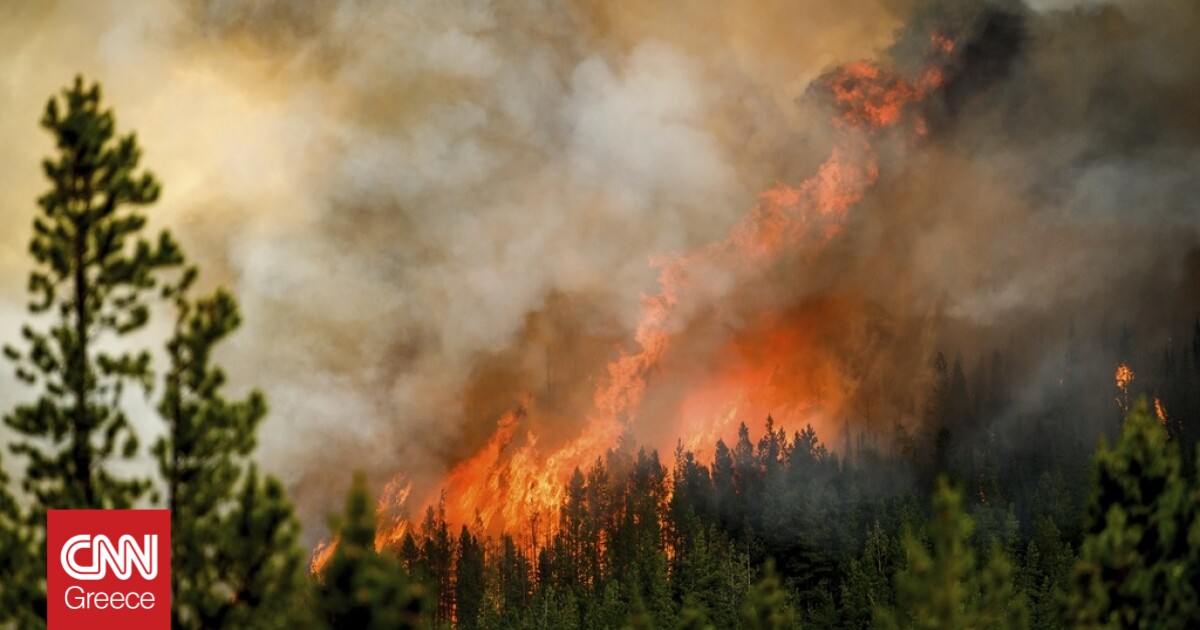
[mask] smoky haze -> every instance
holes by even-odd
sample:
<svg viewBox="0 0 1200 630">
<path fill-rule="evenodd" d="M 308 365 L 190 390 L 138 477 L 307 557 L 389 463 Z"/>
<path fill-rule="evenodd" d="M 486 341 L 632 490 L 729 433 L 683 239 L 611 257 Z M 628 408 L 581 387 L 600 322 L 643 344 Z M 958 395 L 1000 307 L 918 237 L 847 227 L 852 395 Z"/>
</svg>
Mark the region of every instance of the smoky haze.
<svg viewBox="0 0 1200 630">
<path fill-rule="evenodd" d="M 1132 320 L 1162 339 L 1196 314 L 1200 212 L 1200 38 L 1200 7 L 1193 2 L 922 3 L 911 1 L 676 3 L 165 1 L 0 3 L 0 226 L 0 332 L 11 341 L 24 317 L 25 245 L 50 141 L 36 126 L 46 99 L 78 73 L 102 82 L 122 130 L 135 130 L 165 190 L 151 224 L 172 228 L 212 283 L 226 283 L 240 298 L 246 322 L 221 353 L 234 385 L 263 387 L 273 409 L 260 434 L 259 459 L 288 482 L 303 519 L 318 528 L 357 468 L 381 483 L 399 470 L 426 487 L 486 442 L 502 412 L 525 403 L 528 424 L 549 444 L 577 434 L 607 361 L 630 342 L 643 295 L 657 290 L 653 258 L 719 241 L 772 184 L 806 179 L 830 150 L 832 106 L 811 83 L 840 64 L 865 58 L 907 73 L 920 67 L 933 31 L 950 35 L 957 45 L 945 87 L 918 111 L 927 133 L 893 132 L 878 140 L 880 178 L 839 235 L 818 251 L 795 252 L 757 278 L 707 295 L 669 329 L 679 339 L 653 376 L 635 434 L 650 444 L 671 445 L 684 392 L 712 380 L 720 365 L 755 362 L 781 328 L 804 328 L 791 359 L 773 371 L 782 386 L 804 390 L 793 419 L 814 421 L 835 448 L 840 423 L 917 423 L 929 359 L 938 348 L 962 354 L 967 364 L 999 347 L 1023 357 L 1032 379 L 1055 366 L 1072 321 L 1088 334 Z M 21 396 L 12 379 L 2 379 L 0 396 Z M 156 420 L 144 412 L 139 425 L 153 432 Z"/>
</svg>

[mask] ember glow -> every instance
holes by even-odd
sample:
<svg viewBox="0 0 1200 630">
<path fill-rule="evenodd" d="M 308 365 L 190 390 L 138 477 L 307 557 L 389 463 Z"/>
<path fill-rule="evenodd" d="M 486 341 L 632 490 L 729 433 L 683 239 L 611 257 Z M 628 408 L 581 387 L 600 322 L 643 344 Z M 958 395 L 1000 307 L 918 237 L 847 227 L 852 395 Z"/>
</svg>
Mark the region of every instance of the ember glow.
<svg viewBox="0 0 1200 630">
<path fill-rule="evenodd" d="M 840 232 L 850 210 L 880 176 L 871 140 L 879 133 L 907 122 L 915 130 L 925 129 L 917 105 L 943 78 L 939 69 L 928 69 L 912 81 L 865 61 L 852 62 L 820 78 L 819 87 L 830 92 L 837 115 L 831 120 L 837 138 L 830 154 L 813 175 L 796 186 L 780 183 L 762 193 L 753 209 L 723 239 L 690 252 L 656 257 L 650 262 L 659 269 L 658 293 L 644 296 L 632 346 L 607 364 L 593 395 L 593 407 L 580 434 L 558 447 L 543 447 L 539 435 L 525 427 L 528 410 L 522 407 L 502 415 L 484 447 L 452 469 L 442 484 L 423 497 L 416 515 L 442 504 L 448 523 L 477 526 L 487 533 L 528 531 L 532 522 L 553 522 L 562 504 L 565 484 L 575 469 L 586 469 L 605 455 L 636 422 L 651 377 L 672 345 L 674 330 L 687 324 L 676 310 L 681 301 L 706 301 L 722 294 L 714 282 L 739 283 L 753 279 L 787 255 L 817 251 Z M 728 369 L 692 385 L 679 404 L 677 435 L 691 449 L 735 436 L 738 419 L 790 411 L 789 416 L 820 424 L 822 408 L 829 408 L 831 401 L 820 398 L 822 380 L 830 378 L 818 364 L 789 374 L 779 372 L 780 359 L 796 362 L 810 342 L 802 321 L 776 317 L 757 338 L 735 341 L 725 354 L 750 354 L 753 360 L 732 363 Z M 379 549 L 396 544 L 410 525 L 395 515 L 409 512 L 407 491 L 380 503 Z M 323 543 L 314 559 L 313 570 L 319 570 L 333 545 Z M 934 37 L 937 52 L 947 54 L 954 49 L 951 40 Z M 406 477 L 402 470 L 391 483 L 402 486 Z"/>
<path fill-rule="evenodd" d="M 1160 398 L 1156 396 L 1153 401 L 1155 414 L 1160 423 L 1165 426 L 1168 420 L 1168 414 Z"/>
<path fill-rule="evenodd" d="M 1133 370 L 1126 364 L 1123 363 L 1118 365 L 1114 376 L 1117 388 L 1123 390 L 1127 390 L 1129 385 L 1135 377 Z"/>
<path fill-rule="evenodd" d="M 1118 405 L 1122 411 L 1127 413 L 1131 407 L 1130 402 L 1129 389 L 1130 383 L 1134 380 L 1135 375 L 1132 369 L 1126 363 L 1122 363 L 1117 366 L 1114 376 L 1116 387 L 1120 390 L 1120 394 L 1116 400 Z"/>
</svg>

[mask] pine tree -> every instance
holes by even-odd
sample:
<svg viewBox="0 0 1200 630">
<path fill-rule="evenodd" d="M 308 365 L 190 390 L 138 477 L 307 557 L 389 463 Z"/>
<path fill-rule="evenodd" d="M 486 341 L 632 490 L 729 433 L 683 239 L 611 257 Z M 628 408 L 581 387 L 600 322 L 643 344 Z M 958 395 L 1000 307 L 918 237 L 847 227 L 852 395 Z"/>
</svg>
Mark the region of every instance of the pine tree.
<svg viewBox="0 0 1200 630">
<path fill-rule="evenodd" d="M 470 629 L 478 627 L 479 618 L 483 608 L 485 593 L 485 556 L 484 551 L 478 540 L 464 525 L 458 540 L 459 553 L 456 560 L 454 588 L 455 592 L 455 608 L 457 624 L 459 628 Z"/>
<path fill-rule="evenodd" d="M 644 603 L 640 597 L 635 597 L 626 623 L 623 625 L 622 630 L 653 630 L 655 626 L 652 615 L 648 611 Z"/>
<path fill-rule="evenodd" d="M 105 465 L 115 454 L 128 459 L 138 452 L 138 441 L 119 403 L 128 382 L 150 387 L 150 352 L 101 350 L 103 342 L 138 331 L 149 319 L 149 309 L 142 297 L 154 286 L 161 271 L 180 262 L 179 249 L 166 231 L 152 244 L 142 237 L 147 219 L 136 208 L 156 202 L 161 187 L 150 172 L 135 173 L 142 153 L 133 134 L 116 139 L 113 113 L 102 108 L 100 87 L 77 78 L 73 86 L 48 102 L 41 124 L 55 137 L 58 157 L 43 161 L 43 170 L 53 187 L 37 200 L 42 214 L 35 219 L 30 250 L 37 264 L 29 277 L 30 313 L 52 317 L 48 329 L 22 328 L 28 351 L 5 347 L 5 353 L 16 362 L 19 379 L 42 390 L 34 403 L 21 405 L 4 418 L 7 425 L 26 438 L 13 445 L 13 451 L 30 460 L 24 485 L 40 510 L 60 508 L 120 508 L 129 506 L 150 486 L 145 479 L 122 479 L 111 474 Z M 42 522 L 41 514 L 34 514 L 33 522 Z"/>
<path fill-rule="evenodd" d="M 1178 446 L 1149 412 L 1144 399 L 1137 402 L 1124 421 L 1119 439 L 1112 448 L 1102 444 L 1096 459 L 1092 497 L 1088 507 L 1085 534 L 1069 599 L 1068 622 L 1075 627 L 1131 627 L 1188 628 L 1200 626 L 1200 602 L 1195 585 L 1200 582 L 1200 491 L 1182 477 Z"/>
<path fill-rule="evenodd" d="M 739 508 L 734 478 L 734 463 L 732 453 L 724 441 L 719 439 L 716 444 L 712 470 L 712 481 L 714 489 L 715 502 L 720 523 L 726 531 L 733 531 L 734 527 L 740 526 L 743 517 Z"/>
<path fill-rule="evenodd" d="M 896 574 L 896 610 L 876 609 L 878 625 L 888 628 L 964 629 L 969 628 L 1022 628 L 1027 625 L 1025 603 L 1012 589 L 1012 566 L 1002 552 L 995 548 L 986 567 L 980 572 L 976 567 L 975 553 L 969 540 L 973 527 L 971 520 L 962 510 L 962 494 L 951 488 L 944 477 L 939 479 L 933 500 L 934 514 L 928 528 L 932 550 L 927 549 L 911 532 L 905 535 L 906 567 Z"/>
<path fill-rule="evenodd" d="M 504 534 L 501 538 L 501 549 L 498 555 L 497 583 L 500 602 L 499 611 L 501 627 L 518 627 L 529 607 L 533 589 L 530 577 L 531 570 L 528 561 L 519 551 L 511 536 Z"/>
<path fill-rule="evenodd" d="M 437 621 L 448 623 L 453 615 L 453 600 L 454 592 L 452 584 L 454 564 L 453 539 L 446 521 L 443 496 L 436 511 L 431 507 L 427 509 L 421 532 L 422 541 L 420 557 L 421 577 L 425 579 L 431 588 L 431 598 L 435 605 L 434 616 Z"/>
<path fill-rule="evenodd" d="M 783 588 L 774 568 L 774 563 L 768 560 L 763 577 L 751 590 L 743 607 L 742 627 L 752 630 L 788 630 L 797 627 L 797 620 L 795 611 L 789 602 L 787 592 Z"/>
<path fill-rule="evenodd" d="M 299 545 L 300 528 L 281 483 L 270 476 L 261 481 L 256 469 L 252 466 L 245 474 L 231 510 L 218 524 L 219 537 L 213 545 L 212 562 L 216 575 L 209 592 L 194 592 L 197 598 L 205 594 L 208 601 L 203 601 L 198 628 L 239 628 L 286 629 L 311 626 L 314 622 L 305 601 L 309 584 L 305 574 L 304 554 Z"/>
<path fill-rule="evenodd" d="M 45 575 L 41 571 L 37 557 L 23 513 L 9 490 L 9 476 L 4 472 L 2 456 L 0 458 L 0 558 L 4 558 L 0 565 L 0 627 L 30 628 L 44 626 L 45 606 Z"/>
<path fill-rule="evenodd" d="M 706 609 L 700 605 L 691 597 L 687 597 L 684 601 L 678 620 L 675 626 L 676 630 L 715 630 L 716 626 L 711 623 L 708 617 Z"/>
<path fill-rule="evenodd" d="M 154 287 L 162 270 L 180 263 L 178 249 L 169 234 L 162 232 L 153 243 L 144 238 L 146 218 L 138 209 L 156 201 L 161 188 L 152 173 L 137 171 L 141 153 L 134 135 L 116 136 L 114 114 L 102 107 L 100 87 L 77 78 L 72 86 L 49 100 L 40 124 L 54 137 L 57 154 L 42 164 L 51 188 L 39 198 L 30 249 L 35 265 L 29 277 L 30 312 L 42 325 L 24 325 L 21 331 L 25 349 L 5 345 L 4 354 L 15 363 L 18 380 L 38 390 L 35 401 L 19 405 L 3 418 L 18 437 L 9 448 L 28 461 L 21 487 L 30 505 L 19 514 L 9 509 L 1 528 L 16 554 L 27 553 L 27 563 L 11 570 L 25 572 L 4 587 L 5 595 L 18 592 L 16 608 L 4 608 L 27 625 L 39 625 L 45 611 L 43 548 L 46 509 L 128 508 L 150 487 L 147 478 L 120 478 L 107 468 L 111 460 L 133 458 L 140 446 L 121 403 L 127 385 L 133 384 L 148 389 L 152 383 L 149 351 L 112 350 L 114 341 L 142 329 L 150 316 L 145 294 Z M 17 559 L 7 559 L 2 564 L 16 565 Z"/>
<path fill-rule="evenodd" d="M 303 565 L 296 523 L 280 484 L 271 478 L 261 483 L 255 471 L 246 472 L 245 462 L 255 446 L 255 432 L 266 412 L 265 399 L 255 390 L 243 400 L 229 401 L 222 395 L 225 373 L 211 361 L 214 348 L 241 324 L 235 299 L 223 289 L 200 299 L 190 298 L 190 288 L 199 272 L 190 266 L 178 282 L 165 288 L 164 296 L 175 301 L 176 317 L 173 334 L 167 344 L 169 366 L 158 410 L 168 429 L 153 447 L 165 485 L 172 523 L 173 599 L 173 625 L 177 628 L 243 627 L 250 622 L 257 627 L 286 627 L 301 589 Z"/>
<path fill-rule="evenodd" d="M 890 609 L 892 605 L 891 577 L 894 573 L 897 551 L 893 539 L 886 535 L 877 520 L 872 529 L 868 531 L 863 551 L 858 558 L 851 560 L 847 579 L 843 589 L 842 598 L 844 606 L 843 625 L 852 628 L 870 628 L 873 622 L 872 611 L 878 608 Z"/>
<path fill-rule="evenodd" d="M 376 522 L 365 480 L 361 475 L 356 475 L 354 483 L 347 496 L 345 514 L 331 524 L 338 533 L 338 545 L 326 567 L 319 577 L 321 582 L 316 599 L 316 609 L 331 630 L 393 630 L 425 627 L 420 617 L 425 605 L 419 586 L 411 585 L 398 559 L 391 555 L 375 553 L 374 545 Z"/>
</svg>

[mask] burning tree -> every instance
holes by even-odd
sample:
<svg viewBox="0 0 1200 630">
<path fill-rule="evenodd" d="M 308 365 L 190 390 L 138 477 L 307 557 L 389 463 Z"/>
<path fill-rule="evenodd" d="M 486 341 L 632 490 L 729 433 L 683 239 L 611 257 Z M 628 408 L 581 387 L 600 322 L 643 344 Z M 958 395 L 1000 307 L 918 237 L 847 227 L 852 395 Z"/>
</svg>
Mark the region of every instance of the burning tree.
<svg viewBox="0 0 1200 630">
<path fill-rule="evenodd" d="M 347 498 L 344 515 L 333 522 L 333 528 L 340 533 L 340 542 L 320 576 L 322 582 L 316 603 L 317 612 L 327 622 L 330 629 L 392 629 L 424 627 L 421 616 L 425 601 L 419 587 L 409 586 L 399 559 L 389 554 L 377 554 L 374 547 L 376 524 L 373 507 L 364 479 L 358 475 Z"/>
<path fill-rule="evenodd" d="M 1133 370 L 1125 363 L 1120 363 L 1116 369 L 1114 376 L 1116 386 L 1120 393 L 1117 399 L 1117 404 L 1123 413 L 1129 413 L 1130 409 L 1130 404 L 1129 387 L 1135 376 Z"/>
</svg>

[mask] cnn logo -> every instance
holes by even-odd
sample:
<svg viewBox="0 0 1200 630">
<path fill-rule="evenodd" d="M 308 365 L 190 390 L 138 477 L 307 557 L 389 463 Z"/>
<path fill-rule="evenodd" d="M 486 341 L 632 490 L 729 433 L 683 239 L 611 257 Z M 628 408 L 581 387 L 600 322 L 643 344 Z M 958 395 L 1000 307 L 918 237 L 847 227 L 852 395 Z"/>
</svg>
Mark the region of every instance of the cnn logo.
<svg viewBox="0 0 1200 630">
<path fill-rule="evenodd" d="M 156 579 L 158 562 L 157 547 L 158 535 L 152 534 L 143 536 L 143 543 L 140 548 L 129 534 L 120 536 L 118 543 L 115 547 L 108 536 L 82 534 L 70 538 L 62 548 L 60 559 L 64 571 L 70 576 L 78 580 L 100 580 L 105 578 L 110 567 L 119 580 L 129 580 L 135 565 L 143 579 L 150 580 Z M 76 557 L 79 551 L 91 551 L 92 563 L 85 565 L 79 564 Z"/>
<path fill-rule="evenodd" d="M 170 513 L 166 510 L 50 510 L 47 522 L 47 612 L 48 630 L 73 628 L 137 630 L 167 629 L 170 625 Z"/>
</svg>

